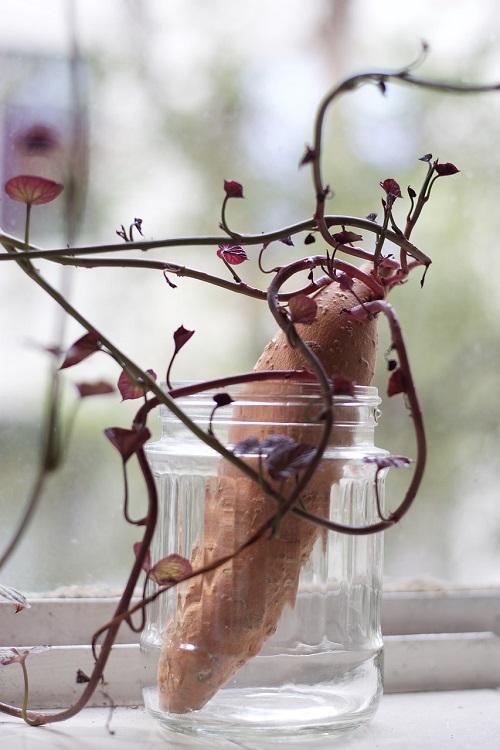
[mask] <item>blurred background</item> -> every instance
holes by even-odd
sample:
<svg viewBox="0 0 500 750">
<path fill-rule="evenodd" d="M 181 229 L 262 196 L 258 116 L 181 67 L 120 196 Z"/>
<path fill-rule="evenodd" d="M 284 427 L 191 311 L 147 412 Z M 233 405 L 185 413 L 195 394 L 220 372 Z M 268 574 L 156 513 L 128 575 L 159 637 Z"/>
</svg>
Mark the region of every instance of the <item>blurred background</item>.
<svg viewBox="0 0 500 750">
<path fill-rule="evenodd" d="M 32 240 L 46 248 L 119 242 L 115 231 L 140 216 L 146 239 L 218 233 L 224 178 L 244 184 L 245 200 L 229 203 L 229 221 L 237 231 L 259 233 L 309 218 L 315 209 L 310 172 L 297 166 L 312 133 L 315 110 L 323 95 L 342 78 L 364 69 L 400 68 L 416 58 L 424 39 L 432 50 L 419 73 L 428 78 L 481 83 L 500 81 L 500 9 L 496 0 L 456 0 L 452 3 L 351 0 L 250 0 L 245 3 L 193 0 L 0 0 L 0 169 L 2 180 L 31 171 L 66 183 L 64 195 L 52 205 L 33 209 Z M 500 374 L 498 267 L 500 156 L 499 150 L 500 94 L 450 96 L 390 85 L 385 96 L 367 86 L 340 101 L 327 118 L 325 179 L 336 191 L 328 212 L 361 216 L 380 211 L 380 181 L 391 177 L 418 190 L 426 170 L 418 158 L 427 153 L 457 165 L 461 173 L 439 181 L 412 238 L 434 260 L 423 289 L 418 274 L 391 296 L 400 315 L 428 428 L 429 466 L 418 500 L 410 515 L 386 536 L 386 573 L 389 586 L 500 586 L 500 488 L 498 383 Z M 196 332 L 175 364 L 174 379 L 206 378 L 250 369 L 275 328 L 265 305 L 181 278 L 171 290 L 160 272 L 120 269 L 66 270 L 40 262 L 38 268 L 71 298 L 74 305 L 144 368 L 153 368 L 162 380 L 173 349 L 172 333 L 181 325 Z M 108 425 L 128 426 L 137 404 L 120 404 L 117 394 L 92 398 L 80 408 L 64 468 L 48 482 L 43 502 L 16 554 L 0 574 L 0 582 L 29 591 L 110 591 L 124 583 L 138 533 L 121 521 L 121 459 L 101 434 Z M 0 546 L 3 550 L 29 493 L 39 461 L 43 411 L 52 364 L 42 348 L 62 340 L 66 346 L 83 334 L 10 262 L 0 264 Z M 397 454 L 413 455 L 413 436 L 402 400 L 385 398 L 386 374 L 382 355 L 377 381 L 383 400 L 377 443 Z M 68 419 L 77 401 L 73 380 L 118 379 L 118 369 L 102 354 L 65 376 L 64 403 Z M 154 251 L 147 255 L 226 275 L 213 247 Z M 1 194 L 1 229 L 22 236 L 23 209 Z M 267 252 L 273 265 L 311 252 L 298 239 L 294 248 L 277 245 Z M 397 504 L 409 477 L 393 471 L 388 484 L 388 503 Z M 132 472 L 133 510 L 140 515 L 145 503 L 141 480 Z M 259 283 L 253 260 L 238 269 L 245 281 Z M 381 356 L 389 341 L 381 320 Z M 398 201 L 400 224 L 409 205 Z"/>
</svg>

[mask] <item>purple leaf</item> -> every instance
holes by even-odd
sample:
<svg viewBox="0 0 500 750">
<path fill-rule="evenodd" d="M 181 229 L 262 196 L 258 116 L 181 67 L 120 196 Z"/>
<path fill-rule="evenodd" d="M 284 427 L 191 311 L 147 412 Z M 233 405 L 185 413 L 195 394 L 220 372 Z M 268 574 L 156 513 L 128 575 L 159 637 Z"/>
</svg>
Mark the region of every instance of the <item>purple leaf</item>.
<svg viewBox="0 0 500 750">
<path fill-rule="evenodd" d="M 306 150 L 304 155 L 299 163 L 299 167 L 301 167 L 307 164 L 312 162 L 316 159 L 316 155 L 315 150 L 308 146 L 306 146 Z"/>
<path fill-rule="evenodd" d="M 365 463 L 375 463 L 378 470 L 385 468 L 409 468 L 413 462 L 413 460 L 407 457 L 398 455 L 388 455 L 390 456 L 374 457 L 366 457 L 363 459 Z"/>
<path fill-rule="evenodd" d="M 352 290 L 353 286 L 353 280 L 346 273 L 342 272 L 336 276 L 336 280 L 338 281 L 340 289 L 344 291 L 348 291 Z"/>
<path fill-rule="evenodd" d="M 310 233 L 305 237 L 304 241 L 304 244 L 307 245 L 312 244 L 316 242 L 315 236 L 311 233 Z"/>
<path fill-rule="evenodd" d="M 102 346 L 100 339 L 97 333 L 93 331 L 86 334 L 75 342 L 68 350 L 60 369 L 66 369 L 79 363 L 98 351 L 101 350 Z"/>
<path fill-rule="evenodd" d="M 402 393 L 406 392 L 406 380 L 404 375 L 400 368 L 393 370 L 391 375 L 389 379 L 387 393 L 388 397 Z"/>
<path fill-rule="evenodd" d="M 344 376 L 340 375 L 334 378 L 332 391 L 333 395 L 354 397 L 354 385 L 353 381 Z"/>
<path fill-rule="evenodd" d="M 422 157 L 419 158 L 419 160 L 424 162 L 428 163 L 430 162 L 432 158 L 432 154 L 431 153 L 427 153 Z"/>
<path fill-rule="evenodd" d="M 338 244 L 346 244 L 362 240 L 362 236 L 356 233 L 347 230 L 343 230 L 343 231 L 333 234 L 332 237 Z"/>
<path fill-rule="evenodd" d="M 261 442 L 260 447 L 260 451 L 265 454 L 269 454 L 273 449 L 278 448 L 283 449 L 288 447 L 289 448 L 295 445 L 295 441 L 290 437 L 286 435 L 278 434 L 270 434 Z"/>
<path fill-rule="evenodd" d="M 78 389 L 80 398 L 84 398 L 97 395 L 104 395 L 112 393 L 115 391 L 115 387 L 103 380 L 92 383 L 85 382 L 76 384 L 76 388 Z"/>
<path fill-rule="evenodd" d="M 250 437 L 236 443 L 233 448 L 234 455 L 256 454 L 260 452 L 260 445 L 259 440 L 255 437 Z"/>
<path fill-rule="evenodd" d="M 372 212 L 366 216 L 366 219 L 370 221 L 375 222 L 377 218 L 378 214 L 374 212 Z"/>
<path fill-rule="evenodd" d="M 217 254 L 218 257 L 224 259 L 228 264 L 233 265 L 238 265 L 249 259 L 244 249 L 240 246 L 228 246 L 220 245 Z"/>
<path fill-rule="evenodd" d="M 233 399 L 231 397 L 228 393 L 223 392 L 223 393 L 214 394 L 213 399 L 217 407 L 223 407 L 233 403 Z"/>
<path fill-rule="evenodd" d="M 151 436 L 149 430 L 145 427 L 136 430 L 132 430 L 116 427 L 104 429 L 104 434 L 112 444 L 119 452 L 124 463 L 140 448 L 147 442 Z"/>
<path fill-rule="evenodd" d="M 264 464 L 273 480 L 281 480 L 296 477 L 300 472 L 308 466 L 314 455 L 315 451 L 315 447 L 305 444 L 296 442 L 292 440 L 292 444 L 288 444 L 277 445 L 268 455 L 264 462 Z"/>
<path fill-rule="evenodd" d="M 123 401 L 137 399 L 145 396 L 149 389 L 149 386 L 137 379 L 131 379 L 124 369 L 119 378 L 117 386 Z M 151 368 L 145 371 L 155 380 L 157 379 L 157 375 Z"/>
<path fill-rule="evenodd" d="M 399 185 L 393 178 L 389 178 L 380 183 L 380 185 L 386 193 L 388 197 L 392 198 L 392 203 L 395 198 L 402 197 L 401 190 Z"/>
<path fill-rule="evenodd" d="M 233 181 L 224 180 L 224 188 L 227 198 L 244 198 L 243 191 L 243 187 L 239 182 Z"/>
<path fill-rule="evenodd" d="M 294 246 L 293 240 L 292 240 L 291 236 L 287 236 L 280 239 L 281 240 L 279 241 L 288 246 Z"/>
<path fill-rule="evenodd" d="M 317 310 L 317 303 L 312 299 L 306 295 L 302 294 L 295 294 L 288 302 L 292 322 L 307 325 L 311 325 L 316 320 Z"/>
<path fill-rule="evenodd" d="M 159 585 L 164 585 L 176 582 L 187 577 L 193 572 L 191 564 L 187 559 L 177 554 L 172 554 L 156 563 L 149 571 L 149 577 Z"/>
<path fill-rule="evenodd" d="M 438 176 L 447 176 L 455 174 L 460 171 L 454 164 L 450 163 L 445 163 L 439 164 L 439 163 L 435 165 L 435 170 Z"/>
<path fill-rule="evenodd" d="M 142 565 L 142 569 L 147 573 L 149 573 L 151 566 L 151 560 L 150 553 L 149 550 Z M 134 555 L 137 558 L 141 548 L 142 544 L 141 542 L 136 542 L 133 546 Z"/>
<path fill-rule="evenodd" d="M 177 354 L 182 347 L 186 344 L 196 331 L 187 330 L 182 325 L 173 333 L 175 348 L 175 354 Z"/>
</svg>

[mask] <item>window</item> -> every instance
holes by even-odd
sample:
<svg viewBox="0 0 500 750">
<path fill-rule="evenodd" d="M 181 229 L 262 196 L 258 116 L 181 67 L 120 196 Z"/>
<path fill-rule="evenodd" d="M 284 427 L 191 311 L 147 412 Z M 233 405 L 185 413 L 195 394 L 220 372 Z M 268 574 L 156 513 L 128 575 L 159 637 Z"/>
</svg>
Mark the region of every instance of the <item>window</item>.
<svg viewBox="0 0 500 750">
<path fill-rule="evenodd" d="M 314 107 L 331 84 L 363 66 L 397 67 L 409 61 L 421 37 L 431 42 L 431 54 L 421 73 L 429 77 L 490 82 L 497 76 L 499 51 L 494 35 L 498 11 L 493 1 L 479 12 L 471 0 L 456 2 L 453 14 L 425 3 L 402 9 L 385 0 L 374 9 L 368 0 L 304 7 L 301 2 L 255 3 L 231 12 L 193 0 L 168 10 L 156 2 L 74 2 L 79 44 L 86 64 L 85 112 L 90 121 L 89 169 L 85 211 L 78 227 L 78 244 L 116 242 L 115 230 L 140 215 L 147 237 L 217 232 L 223 178 L 244 182 L 246 200 L 231 208 L 230 221 L 241 231 L 267 230 L 310 215 L 313 199 L 308 172 L 295 170 L 311 132 Z M 499 307 L 496 287 L 499 156 L 496 146 L 500 99 L 494 94 L 465 99 L 393 86 L 385 98 L 375 89 L 365 89 L 339 103 L 327 134 L 335 212 L 364 215 L 379 209 L 379 181 L 389 176 L 418 187 L 424 168 L 417 158 L 428 152 L 457 164 L 461 174 L 437 185 L 415 241 L 435 259 L 422 291 L 415 280 L 394 292 L 392 301 L 400 312 L 427 421 L 429 444 L 429 467 L 417 504 L 403 524 L 387 534 L 387 576 L 392 587 L 417 578 L 438 587 L 439 592 L 387 593 L 386 611 L 409 612 L 410 603 L 423 613 L 442 605 L 446 624 L 412 625 L 416 634 L 462 633 L 446 642 L 451 650 L 464 641 L 468 631 L 488 676 L 498 641 L 482 632 L 498 632 L 497 587 L 500 582 L 500 539 L 497 397 Z M 118 532 L 122 492 L 119 459 L 100 436 L 104 427 L 129 423 L 133 410 L 105 397 L 80 409 L 64 470 L 48 484 L 46 498 L 16 554 L 1 573 L 2 581 L 27 591 L 50 592 L 75 585 L 114 594 L 124 580 L 136 532 L 130 528 Z M 245 300 L 231 308 L 231 321 L 219 293 L 186 279 L 173 291 L 159 274 L 139 271 L 131 284 L 128 270 L 76 270 L 61 276 L 43 266 L 55 283 L 69 285 L 75 305 L 103 327 L 143 365 L 164 373 L 173 330 L 181 325 L 198 331 L 175 373 L 179 379 L 197 377 L 202 361 L 207 375 L 250 368 L 275 328 L 264 307 Z M 1 540 L 17 518 L 34 476 L 41 432 L 41 401 L 50 364 L 39 348 L 52 345 L 63 324 L 57 310 L 9 263 L 0 264 L 0 347 L 3 365 L 0 398 Z M 9 177 L 9 119 L 29 61 L 45 62 L 50 80 L 70 56 L 70 28 L 58 2 L 45 0 L 42 13 L 37 2 L 13 0 L 3 21 L 1 99 L 3 151 L 2 179 Z M 384 399 L 378 443 L 395 453 L 413 455 L 412 439 L 403 405 Z M 183 253 L 154 253 L 212 271 L 221 263 L 208 248 Z M 34 221 L 33 238 L 41 243 L 64 244 L 62 218 L 55 214 L 50 227 Z M 97 358 L 77 375 L 115 379 L 118 374 L 112 362 Z M 69 610 L 72 623 L 83 616 L 79 602 L 49 600 L 36 606 Z M 390 479 L 391 493 L 399 497 L 407 477 L 404 472 Z M 62 336 L 66 345 L 82 333 L 78 326 L 68 323 Z M 75 398 L 70 384 L 65 393 L 66 419 L 70 418 Z M 109 603 L 104 598 L 91 606 L 98 622 Z M 42 143 L 51 141 L 35 120 L 29 126 Z M 132 493 L 141 508 L 140 481 L 132 476 Z M 388 640 L 388 664 L 400 648 L 402 643 Z M 290 248 L 278 247 L 272 261 L 290 258 Z M 384 393 L 386 377 L 382 356 L 378 385 Z M 407 633 L 390 624 L 388 639 Z M 50 124 L 44 103 L 39 104 L 44 126 Z M 425 638 L 412 640 L 422 649 L 433 646 Z M 424 662 L 417 657 L 407 675 Z"/>
</svg>

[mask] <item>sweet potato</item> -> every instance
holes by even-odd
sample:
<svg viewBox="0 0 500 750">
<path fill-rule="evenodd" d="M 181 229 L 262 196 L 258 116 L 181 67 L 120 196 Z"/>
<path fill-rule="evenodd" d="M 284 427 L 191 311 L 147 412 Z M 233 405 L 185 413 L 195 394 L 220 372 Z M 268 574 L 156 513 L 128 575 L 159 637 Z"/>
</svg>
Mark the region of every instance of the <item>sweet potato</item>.
<svg viewBox="0 0 500 750">
<path fill-rule="evenodd" d="M 159 707 L 177 713 L 199 709 L 252 657 L 260 651 L 264 643 L 275 631 L 285 604 L 294 605 L 301 568 L 309 556 L 319 531 L 314 526 L 290 514 L 281 522 L 279 538 L 264 537 L 212 573 L 190 580 L 184 594 L 180 594 L 176 621 L 166 624 L 158 671 Z M 377 348 L 376 320 L 353 321 L 346 314 L 344 309 L 353 305 L 353 296 L 334 283 L 318 291 L 315 297 L 318 307 L 316 322 L 309 326 L 297 326 L 298 331 L 314 350 L 330 376 L 341 374 L 361 385 L 369 385 L 373 378 Z M 216 478 L 207 482 L 203 543 L 193 554 L 192 567 L 198 567 L 239 548 L 276 510 L 274 502 L 264 497 L 256 484 L 225 462 Z M 256 370 L 292 369 L 305 366 L 301 355 L 288 344 L 285 334 L 280 331 L 266 347 L 256 365 Z M 327 514 L 332 476 L 318 471 L 300 499 L 308 509 L 319 514 Z M 359 281 L 354 281 L 354 289 L 359 299 L 368 300 L 371 292 Z M 236 434 L 234 430 L 230 442 L 236 442 L 249 434 Z M 304 440 L 304 434 L 291 434 L 297 440 Z M 284 412 L 276 417 L 286 423 L 287 419 Z"/>
</svg>

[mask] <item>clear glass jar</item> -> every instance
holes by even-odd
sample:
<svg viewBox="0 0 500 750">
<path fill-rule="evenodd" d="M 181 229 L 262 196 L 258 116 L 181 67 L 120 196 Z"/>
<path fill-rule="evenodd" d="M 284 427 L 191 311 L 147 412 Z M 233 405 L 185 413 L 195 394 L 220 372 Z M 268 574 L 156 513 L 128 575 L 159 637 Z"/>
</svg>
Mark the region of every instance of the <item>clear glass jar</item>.
<svg viewBox="0 0 500 750">
<path fill-rule="evenodd" d="M 281 522 L 277 538 L 264 538 L 215 570 L 173 588 L 150 605 L 141 641 L 146 666 L 145 707 L 168 729 L 189 734 L 206 734 L 241 738 L 294 738 L 328 734 L 360 724 L 372 717 L 382 696 L 383 652 L 380 624 L 383 548 L 383 534 L 353 536 L 326 531 L 307 521 L 288 516 Z M 277 509 L 274 501 L 263 498 L 258 486 L 190 433 L 166 408 L 161 409 L 163 437 L 145 448 L 159 491 L 159 522 L 151 550 L 152 563 L 174 553 L 190 559 L 195 569 L 234 551 Z M 376 464 L 363 459 L 388 454 L 374 446 L 373 440 L 380 400 L 375 387 L 356 386 L 354 397 L 336 396 L 334 403 L 335 423 L 328 448 L 301 501 L 308 510 L 343 524 L 362 526 L 378 521 L 375 485 Z M 212 428 L 219 440 L 228 446 L 254 436 L 260 441 L 269 434 L 285 435 L 302 443 L 317 444 L 322 427 L 317 418 L 324 407 L 316 386 L 281 382 L 226 389 L 235 402 L 214 412 Z M 180 399 L 179 403 L 196 423 L 207 430 L 214 405 L 212 392 Z M 384 471 L 378 473 L 379 502 L 383 503 Z M 247 454 L 241 458 L 256 468 L 259 456 Z M 149 593 L 157 586 L 149 582 Z"/>
</svg>

